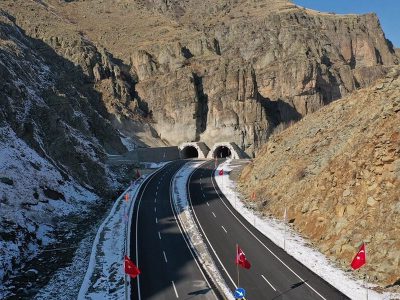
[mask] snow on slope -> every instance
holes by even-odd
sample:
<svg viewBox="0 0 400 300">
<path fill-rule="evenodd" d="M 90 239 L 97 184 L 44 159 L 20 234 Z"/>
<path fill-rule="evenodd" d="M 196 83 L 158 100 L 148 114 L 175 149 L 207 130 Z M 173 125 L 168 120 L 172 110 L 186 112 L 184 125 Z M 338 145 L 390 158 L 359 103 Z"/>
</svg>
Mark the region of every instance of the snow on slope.
<svg viewBox="0 0 400 300">
<path fill-rule="evenodd" d="M 73 180 L 64 178 L 49 161 L 43 158 L 29 147 L 25 142 L 18 138 L 9 126 L 0 127 L 0 187 L 0 299 L 10 293 L 6 291 L 7 282 L 5 278 L 6 272 L 10 275 L 17 272 L 15 265 L 29 257 L 30 259 L 37 254 L 40 249 L 57 241 L 54 236 L 55 223 L 58 217 L 62 217 L 87 210 L 88 206 L 99 198 L 96 195 L 83 187 Z"/>
<path fill-rule="evenodd" d="M 366 299 L 366 290 L 362 283 L 331 264 L 324 255 L 308 246 L 306 241 L 289 228 L 286 234 L 286 251 L 297 260 L 332 285 L 352 299 Z M 230 203 L 249 223 L 254 224 L 256 228 L 277 245 L 282 248 L 285 234 L 284 223 L 278 220 L 259 216 L 246 206 L 241 200 L 240 196 L 236 191 L 236 183 L 229 178 L 229 173 L 234 167 L 231 160 L 228 160 L 219 165 L 214 174 L 218 186 Z M 372 290 L 370 285 L 368 295 L 370 300 L 387 299 L 400 299 L 400 295 L 390 293 L 380 294 Z M 225 174 L 221 177 L 218 173 L 222 168 Z"/>
</svg>

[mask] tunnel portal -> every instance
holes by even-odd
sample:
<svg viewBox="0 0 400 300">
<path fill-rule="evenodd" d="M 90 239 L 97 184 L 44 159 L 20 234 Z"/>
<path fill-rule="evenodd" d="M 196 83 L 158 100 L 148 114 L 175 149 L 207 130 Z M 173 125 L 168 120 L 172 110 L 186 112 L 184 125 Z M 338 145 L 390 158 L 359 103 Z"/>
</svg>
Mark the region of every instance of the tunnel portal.
<svg viewBox="0 0 400 300">
<path fill-rule="evenodd" d="M 192 158 L 198 158 L 199 156 L 198 150 L 193 146 L 185 146 L 181 151 L 181 156 L 183 159 Z"/>
<path fill-rule="evenodd" d="M 232 156 L 232 152 L 231 151 L 228 147 L 224 146 L 220 146 L 216 148 L 213 155 L 214 158 L 230 158 Z"/>
</svg>

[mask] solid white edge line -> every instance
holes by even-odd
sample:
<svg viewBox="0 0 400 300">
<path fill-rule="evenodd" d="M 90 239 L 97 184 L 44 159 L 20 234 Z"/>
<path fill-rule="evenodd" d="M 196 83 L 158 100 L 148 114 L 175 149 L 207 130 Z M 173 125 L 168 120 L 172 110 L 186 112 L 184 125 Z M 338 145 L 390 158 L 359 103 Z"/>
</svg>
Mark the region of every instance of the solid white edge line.
<svg viewBox="0 0 400 300">
<path fill-rule="evenodd" d="M 172 177 L 170 181 L 170 204 L 178 227 L 189 250 L 196 263 L 197 266 L 203 276 L 203 277 L 208 285 L 208 286 L 212 291 L 212 289 L 211 285 L 200 266 L 199 263 L 196 258 L 194 252 L 194 246 L 189 245 L 190 241 L 189 237 L 185 237 L 185 233 L 184 233 L 179 225 L 178 220 L 179 219 L 180 220 L 180 217 L 174 209 L 175 205 L 175 201 L 172 198 L 172 194 L 173 190 L 172 186 L 175 181 L 175 175 L 179 172 L 179 168 Z M 184 227 L 183 222 L 179 221 L 182 227 Z M 186 184 L 188 189 L 188 184 L 189 180 Z M 195 169 L 194 169 L 191 174 L 193 174 L 193 173 Z M 190 180 L 191 175 L 190 174 L 189 178 Z M 190 199 L 190 195 L 188 192 L 189 197 Z M 174 205 L 171 203 L 174 202 Z M 185 166 L 184 164 L 182 167 Z"/>
<path fill-rule="evenodd" d="M 143 195 L 148 185 L 155 176 L 158 173 L 165 168 L 171 164 L 172 163 L 168 163 L 161 168 L 156 171 L 149 177 L 147 182 L 146 183 L 142 193 L 139 199 L 137 210 L 135 226 L 136 226 L 135 230 L 136 234 L 135 238 L 136 246 L 136 266 L 139 267 L 138 243 L 138 223 L 140 206 Z M 137 278 L 137 285 L 138 299 L 141 300 L 140 285 L 140 275 L 139 275 L 135 278 Z M 130 241 L 130 230 L 131 224 L 129 224 L 129 232 L 128 236 Z M 129 297 L 131 293 L 130 290 L 130 283 L 129 285 Z M 130 247 L 130 244 L 127 245 Z"/>
<path fill-rule="evenodd" d="M 324 297 L 312 287 L 285 263 L 271 250 L 256 236 L 243 224 L 240 220 L 231 210 L 220 195 L 220 194 L 217 190 L 214 183 L 214 173 L 216 169 L 215 170 L 213 169 L 212 175 L 209 177 L 211 177 L 211 181 L 213 185 L 214 189 L 224 205 L 243 227 L 265 248 L 277 259 L 289 270 L 297 277 L 302 281 L 312 290 L 319 296 L 323 299 L 328 300 Z"/>
<path fill-rule="evenodd" d="M 222 263 L 214 248 L 213 247 L 204 231 L 198 219 L 195 211 L 193 208 L 193 206 L 190 194 L 190 186 L 189 184 L 192 176 L 194 172 L 192 172 L 189 177 L 189 178 L 187 182 L 187 186 L 189 202 L 193 212 L 193 214 L 202 233 L 211 249 L 225 273 L 230 280 L 234 287 L 237 288 L 237 286 L 235 282 L 229 274 L 225 267 Z M 203 163 L 206 164 L 207 162 Z"/>
<path fill-rule="evenodd" d="M 227 231 L 224 227 L 224 226 L 221 225 L 222 229 L 226 232 L 224 233 L 227 233 Z"/>
<path fill-rule="evenodd" d="M 271 287 L 274 291 L 276 291 L 275 287 L 266 279 L 264 275 L 261 275 L 261 276 Z"/>
<path fill-rule="evenodd" d="M 165 262 L 168 263 L 168 262 L 165 251 L 163 251 L 163 254 Z"/>
<path fill-rule="evenodd" d="M 176 298 L 180 298 L 179 297 L 177 290 L 175 286 L 174 281 L 171 281 L 173 286 L 173 288 L 175 292 Z"/>
</svg>

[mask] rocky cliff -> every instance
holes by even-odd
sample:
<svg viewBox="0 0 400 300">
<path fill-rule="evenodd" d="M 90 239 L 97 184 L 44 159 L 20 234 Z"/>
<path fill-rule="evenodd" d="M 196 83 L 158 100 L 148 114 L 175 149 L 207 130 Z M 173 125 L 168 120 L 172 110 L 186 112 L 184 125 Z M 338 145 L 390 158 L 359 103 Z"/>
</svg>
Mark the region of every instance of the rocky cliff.
<svg viewBox="0 0 400 300">
<path fill-rule="evenodd" d="M 367 242 L 368 260 L 366 270 L 369 275 L 369 280 L 382 286 L 399 285 L 400 253 L 400 127 L 400 69 L 394 69 L 374 86 L 359 91 L 325 107 L 278 134 L 274 134 L 260 152 L 258 157 L 241 173 L 240 187 L 244 195 L 250 195 L 254 190 L 257 195 L 259 209 L 264 213 L 282 219 L 284 207 L 288 207 L 288 217 L 294 228 L 312 241 L 315 246 L 346 270 L 350 270 L 350 262 L 362 241 Z"/>
<path fill-rule="evenodd" d="M 24 268 L 47 248 L 62 247 L 70 247 L 77 242 L 91 225 L 89 221 L 96 209 L 101 206 L 121 188 L 120 178 L 104 164 L 108 153 L 122 153 L 127 150 L 122 143 L 118 132 L 113 129 L 99 94 L 88 82 L 88 74 L 64 58 L 59 56 L 54 50 L 42 41 L 26 36 L 21 28 L 15 25 L 15 18 L 0 10 L 0 214 L 0 299 L 13 295 L 17 298 L 29 298 L 36 291 L 31 282 L 40 285 L 48 280 L 47 276 L 66 263 L 66 256 L 73 253 L 73 249 L 50 258 L 52 263 L 28 272 Z M 79 226 L 85 222 L 85 231 Z"/>
<path fill-rule="evenodd" d="M 90 76 L 94 77 L 110 112 L 117 116 L 114 125 L 124 128 L 132 120 L 130 131 L 140 132 L 143 127 L 147 128 L 142 136 L 159 137 L 171 145 L 184 141 L 202 140 L 210 144 L 223 140 L 233 141 L 250 154 L 266 141 L 275 126 L 295 120 L 374 81 L 385 74 L 387 67 L 397 63 L 398 59 L 392 46 L 385 38 L 376 15 L 338 15 L 322 13 L 298 7 L 288 1 L 257 0 L 239 1 L 165 1 L 157 0 L 117 1 L 63 1 L 50 0 L 19 3 L 14 1 L 2 1 L 7 10 L 17 17 L 18 24 L 34 36 L 43 40 L 62 55 L 80 65 Z M 114 60 L 114 67 L 104 63 L 104 54 L 95 54 L 95 60 L 81 48 L 88 49 L 87 41 L 105 49 L 121 60 Z M 79 43 L 68 43 L 69 35 L 74 42 L 78 32 L 81 37 Z M 137 124 L 137 115 L 145 117 L 146 121 Z"/>
</svg>

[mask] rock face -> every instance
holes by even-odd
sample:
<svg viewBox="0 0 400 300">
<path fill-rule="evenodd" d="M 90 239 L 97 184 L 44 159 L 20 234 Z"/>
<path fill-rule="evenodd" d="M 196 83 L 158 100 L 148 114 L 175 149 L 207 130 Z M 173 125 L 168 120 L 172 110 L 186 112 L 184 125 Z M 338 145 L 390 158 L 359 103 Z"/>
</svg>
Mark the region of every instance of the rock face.
<svg viewBox="0 0 400 300">
<path fill-rule="evenodd" d="M 114 117 L 113 125 L 124 130 L 131 121 L 130 131 L 144 128 L 150 144 L 157 144 L 157 136 L 167 143 L 176 145 L 186 141 L 203 141 L 210 145 L 223 140 L 235 142 L 251 156 L 266 141 L 275 126 L 295 120 L 374 81 L 385 74 L 387 67 L 397 63 L 398 59 L 392 46 L 385 38 L 376 15 L 338 15 L 322 13 L 298 7 L 288 1 L 281 0 L 213 1 L 166 1 L 156 0 L 118 1 L 104 0 L 100 6 L 96 1 L 82 1 L 62 2 L 54 0 L 31 3 L 18 3 L 6 0 L 3 5 L 17 17 L 18 24 L 32 35 L 44 40 L 60 54 L 80 65 L 90 78 L 94 78 L 108 110 Z M 102 50 L 90 50 L 95 45 L 105 48 L 120 60 L 112 59 Z"/>
<path fill-rule="evenodd" d="M 282 219 L 284 207 L 288 208 L 289 219 L 293 219 L 295 228 L 308 238 L 324 253 L 337 262 L 346 270 L 350 269 L 350 262 L 361 242 L 366 241 L 368 250 L 368 264 L 367 268 L 370 280 L 383 286 L 399 283 L 400 253 L 400 129 L 400 69 L 392 69 L 385 78 L 372 87 L 362 90 L 331 104 L 304 118 L 299 122 L 278 134 L 274 134 L 260 152 L 254 162 L 243 170 L 240 180 L 240 187 L 244 195 L 250 195 L 253 190 L 262 199 L 267 199 L 264 211 Z"/>
<path fill-rule="evenodd" d="M 120 139 L 118 132 L 113 129 L 97 91 L 87 83 L 89 75 L 62 57 L 58 56 L 54 50 L 43 42 L 26 36 L 21 28 L 16 25 L 12 16 L 0 10 L 0 184 L 0 298 L 4 299 L 13 295 L 17 298 L 33 298 L 27 292 L 33 293 L 35 289 L 22 289 L 29 282 L 10 282 L 25 272 L 20 271 L 28 261 L 33 260 L 45 248 L 51 245 L 55 245 L 68 239 L 75 242 L 82 233 L 78 225 L 89 217 L 94 208 L 103 204 L 105 199 L 115 194 L 120 185 L 115 178 L 115 174 L 104 164 L 107 153 L 122 153 L 126 150 Z M 30 276 L 32 281 L 39 285 L 59 266 L 65 257 L 57 255 L 52 265 Z"/>
</svg>

